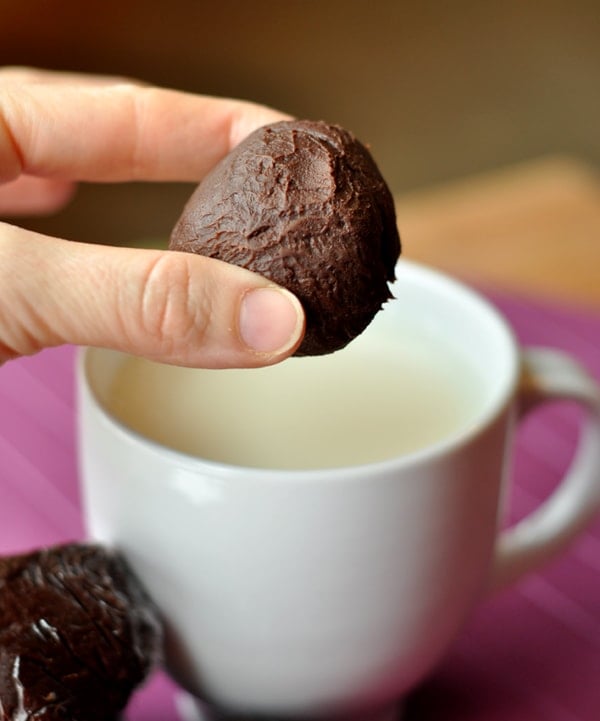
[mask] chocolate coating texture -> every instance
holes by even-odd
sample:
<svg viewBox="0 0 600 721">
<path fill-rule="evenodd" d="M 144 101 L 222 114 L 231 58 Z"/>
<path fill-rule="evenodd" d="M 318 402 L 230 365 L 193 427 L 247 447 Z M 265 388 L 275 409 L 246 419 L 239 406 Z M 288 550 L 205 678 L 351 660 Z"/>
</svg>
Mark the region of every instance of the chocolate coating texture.
<svg viewBox="0 0 600 721">
<path fill-rule="evenodd" d="M 363 331 L 391 294 L 387 284 L 395 279 L 394 272 L 400 245 L 392 196 L 368 150 L 351 134 L 340 127 L 312 121 L 284 121 L 260 128 L 239 145 L 204 178 L 189 200 L 172 233 L 169 249 L 197 253 L 250 269 L 293 292 L 302 303 L 306 316 L 306 334 L 295 355 L 317 355 L 337 351 Z"/>
<path fill-rule="evenodd" d="M 131 693 L 158 659 L 162 643 L 162 634 L 156 610 L 120 556 L 96 546 L 71 544 L 0 560 L 0 721 L 112 721 L 126 704 Z"/>
</svg>

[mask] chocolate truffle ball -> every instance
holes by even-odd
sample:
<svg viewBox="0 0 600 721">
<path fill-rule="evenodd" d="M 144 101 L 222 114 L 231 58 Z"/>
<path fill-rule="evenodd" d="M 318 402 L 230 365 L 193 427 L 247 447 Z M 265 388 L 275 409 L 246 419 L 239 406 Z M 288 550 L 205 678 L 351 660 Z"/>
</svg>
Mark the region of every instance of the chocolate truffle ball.
<svg viewBox="0 0 600 721">
<path fill-rule="evenodd" d="M 39 721 L 113 721 L 126 704 L 132 691 L 145 677 L 161 654 L 162 633 L 157 611 L 123 559 L 117 554 L 94 545 L 69 544 L 0 560 L 0 721 L 35 719 Z"/>
<path fill-rule="evenodd" d="M 252 270 L 293 292 L 302 303 L 306 316 L 306 334 L 295 355 L 317 355 L 337 351 L 362 332 L 391 294 L 387 284 L 395 279 L 394 272 L 400 245 L 392 196 L 368 150 L 349 132 L 338 126 L 312 121 L 284 121 L 260 128 L 243 141 L 208 174 L 193 193 L 172 233 L 170 249 L 201 254 Z"/>
</svg>

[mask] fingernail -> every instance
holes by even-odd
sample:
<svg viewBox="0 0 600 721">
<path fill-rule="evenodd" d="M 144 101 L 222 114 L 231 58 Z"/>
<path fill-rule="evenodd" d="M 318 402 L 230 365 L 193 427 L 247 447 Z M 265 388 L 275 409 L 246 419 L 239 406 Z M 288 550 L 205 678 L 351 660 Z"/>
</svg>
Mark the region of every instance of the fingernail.
<svg viewBox="0 0 600 721">
<path fill-rule="evenodd" d="M 257 352 L 266 353 L 282 352 L 291 347 L 297 342 L 303 326 L 303 313 L 301 305 L 295 296 L 284 289 L 273 287 L 266 287 L 249 291 L 243 296 L 240 309 L 239 326 L 240 335 L 244 343 L 251 349 Z"/>
</svg>

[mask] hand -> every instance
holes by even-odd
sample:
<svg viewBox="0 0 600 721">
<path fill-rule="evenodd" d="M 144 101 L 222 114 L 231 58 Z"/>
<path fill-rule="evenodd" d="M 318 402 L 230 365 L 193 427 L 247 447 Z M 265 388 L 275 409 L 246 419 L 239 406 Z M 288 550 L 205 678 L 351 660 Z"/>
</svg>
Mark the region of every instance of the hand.
<svg viewBox="0 0 600 721">
<path fill-rule="evenodd" d="M 0 222 L 0 362 L 50 346 L 68 343 L 109 347 L 165 362 L 198 367 L 253 367 L 278 362 L 292 353 L 301 341 L 305 319 L 298 299 L 261 276 L 222 262 L 190 254 L 93 245 L 43 236 Z M 287 117 L 272 110 L 246 102 L 211 98 L 145 86 L 117 79 L 14 69 L 0 69 L 0 214 L 50 211 L 69 201 L 76 181 L 109 181 L 160 180 L 197 181 L 233 147 L 257 127 Z"/>
</svg>

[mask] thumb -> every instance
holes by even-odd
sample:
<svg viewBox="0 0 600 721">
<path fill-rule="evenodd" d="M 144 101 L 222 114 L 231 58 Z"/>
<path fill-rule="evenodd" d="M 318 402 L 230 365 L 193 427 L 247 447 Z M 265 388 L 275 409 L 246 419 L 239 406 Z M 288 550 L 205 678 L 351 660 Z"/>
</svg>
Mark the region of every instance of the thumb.
<svg viewBox="0 0 600 721">
<path fill-rule="evenodd" d="M 46 237 L 0 222 L 0 362 L 17 356 L 35 353 L 44 347 L 68 343 L 108 347 L 168 363 L 206 368 L 255 367 L 275 363 L 290 355 L 299 345 L 304 331 L 304 313 L 296 297 L 260 276 L 232 265 L 195 255 L 168 251 L 138 250 L 85 244 Z"/>
</svg>

